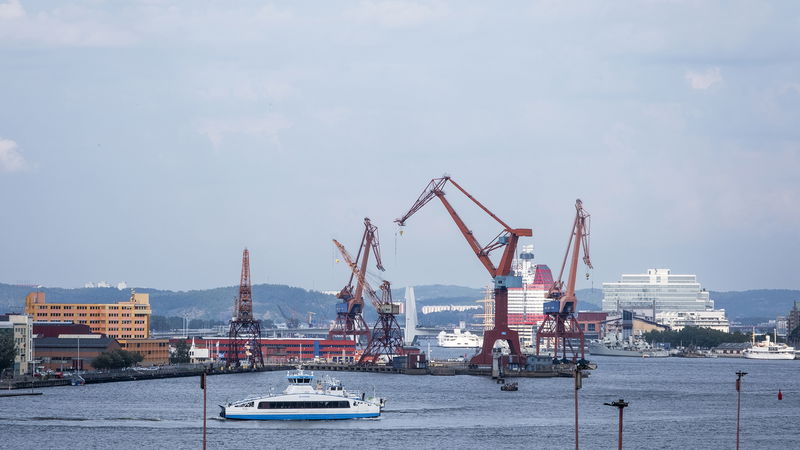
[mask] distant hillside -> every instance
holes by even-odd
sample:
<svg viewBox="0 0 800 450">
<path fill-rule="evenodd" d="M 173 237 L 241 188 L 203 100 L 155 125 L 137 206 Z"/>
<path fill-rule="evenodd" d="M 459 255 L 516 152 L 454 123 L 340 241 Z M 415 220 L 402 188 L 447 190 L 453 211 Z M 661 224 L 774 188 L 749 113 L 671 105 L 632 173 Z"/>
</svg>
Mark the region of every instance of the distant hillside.
<svg viewBox="0 0 800 450">
<path fill-rule="evenodd" d="M 238 285 L 204 290 L 180 291 L 161 290 L 145 288 L 135 288 L 137 292 L 150 294 L 150 301 L 154 314 L 166 316 L 182 316 L 186 314 L 193 318 L 228 320 L 232 314 L 234 300 L 238 295 Z M 253 286 L 253 302 L 254 312 L 259 318 L 272 319 L 278 322 L 284 321 L 278 307 L 282 308 L 286 315 L 304 321 L 308 311 L 316 313 L 318 318 L 335 318 L 335 305 L 336 300 L 333 296 L 314 291 L 282 285 L 259 284 Z M 113 288 L 82 288 L 70 289 L 43 287 L 39 290 L 45 293 L 48 302 L 61 303 L 79 302 L 94 303 L 111 303 L 127 300 L 130 296 L 130 289 L 120 290 Z M 23 311 L 25 296 L 35 288 L 10 285 L 0 283 L 0 311 Z"/>
<path fill-rule="evenodd" d="M 710 294 L 717 308 L 725 308 L 728 318 L 739 320 L 747 318 L 766 318 L 773 319 L 779 315 L 787 315 L 792 308 L 794 301 L 800 301 L 800 290 L 770 289 L 759 290 L 720 292 L 712 291 Z"/>
<path fill-rule="evenodd" d="M 272 319 L 277 322 L 285 321 L 278 307 L 287 315 L 304 321 L 308 312 L 315 312 L 317 322 L 335 319 L 335 296 L 284 285 L 261 284 L 253 286 L 254 311 L 259 318 Z M 204 290 L 176 291 L 136 288 L 137 292 L 149 293 L 154 314 L 166 316 L 182 316 L 186 314 L 191 318 L 223 320 L 227 321 L 231 316 L 234 299 L 238 294 L 238 285 Z M 726 309 L 729 318 L 736 320 L 751 318 L 771 318 L 787 314 L 795 301 L 800 301 L 800 290 L 750 290 L 727 292 L 711 292 L 711 298 L 715 300 L 717 307 Z M 484 289 L 444 285 L 415 286 L 415 294 L 418 305 L 473 304 L 484 296 Z M 128 299 L 131 290 L 118 290 L 114 288 L 85 288 L 71 289 L 42 287 L 48 301 L 65 303 L 70 302 L 111 303 Z M 35 288 L 0 283 L 0 312 L 21 312 L 24 308 L 24 297 Z M 576 292 L 579 310 L 600 310 L 603 296 L 601 289 L 583 289 Z M 393 289 L 393 298 L 403 300 L 406 288 Z M 367 308 L 368 321 L 375 317 L 372 308 Z"/>
</svg>

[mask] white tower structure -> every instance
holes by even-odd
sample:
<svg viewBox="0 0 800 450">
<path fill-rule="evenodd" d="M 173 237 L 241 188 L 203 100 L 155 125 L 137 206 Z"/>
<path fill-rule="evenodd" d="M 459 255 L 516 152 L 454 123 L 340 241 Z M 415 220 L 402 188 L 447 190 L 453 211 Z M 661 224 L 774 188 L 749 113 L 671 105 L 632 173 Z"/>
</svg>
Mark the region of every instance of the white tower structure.
<svg viewBox="0 0 800 450">
<path fill-rule="evenodd" d="M 412 345 L 416 337 L 417 319 L 417 310 L 415 300 L 414 288 L 411 286 L 406 287 L 405 296 L 405 318 L 404 341 L 407 345 Z"/>
</svg>

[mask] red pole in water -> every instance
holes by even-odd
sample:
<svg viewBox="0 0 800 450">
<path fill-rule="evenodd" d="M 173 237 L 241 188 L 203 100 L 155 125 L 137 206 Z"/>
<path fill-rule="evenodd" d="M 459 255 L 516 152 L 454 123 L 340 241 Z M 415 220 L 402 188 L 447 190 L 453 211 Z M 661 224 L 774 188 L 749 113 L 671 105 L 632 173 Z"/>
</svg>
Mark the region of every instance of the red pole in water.
<svg viewBox="0 0 800 450">
<path fill-rule="evenodd" d="M 618 439 L 618 449 L 622 450 L 622 441 L 623 419 L 623 412 L 624 408 L 630 405 L 622 399 L 618 399 L 620 400 L 609 403 L 604 403 L 604 405 L 610 406 L 617 407 L 619 411 Z"/>
<path fill-rule="evenodd" d="M 778 400 L 782 400 L 782 393 L 780 389 L 779 388 L 778 396 Z"/>
</svg>

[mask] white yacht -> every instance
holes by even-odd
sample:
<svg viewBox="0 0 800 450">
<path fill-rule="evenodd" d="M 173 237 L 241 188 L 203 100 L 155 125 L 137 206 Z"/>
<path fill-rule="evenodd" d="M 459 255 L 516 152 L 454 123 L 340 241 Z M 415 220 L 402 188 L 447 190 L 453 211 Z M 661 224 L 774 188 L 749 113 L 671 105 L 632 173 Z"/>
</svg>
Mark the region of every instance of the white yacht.
<svg viewBox="0 0 800 450">
<path fill-rule="evenodd" d="M 259 420 L 325 420 L 379 417 L 385 404 L 385 399 L 345 390 L 339 381 L 328 376 L 316 381 L 312 372 L 306 372 L 300 368 L 286 373 L 289 384 L 282 394 L 271 394 L 246 399 L 219 406 L 221 407 L 220 417 L 228 419 Z"/>
<path fill-rule="evenodd" d="M 755 335 L 753 335 L 753 346 L 742 351 L 743 358 L 753 359 L 772 360 L 791 360 L 795 359 L 795 348 L 782 343 L 774 343 L 770 341 L 770 337 L 767 333 L 765 341 L 755 343 Z"/>
<path fill-rule="evenodd" d="M 482 346 L 483 341 L 482 337 L 474 334 L 468 331 L 463 331 L 459 328 L 455 328 L 453 333 L 448 333 L 442 330 L 437 337 L 439 347 L 450 348 L 478 348 Z"/>
</svg>

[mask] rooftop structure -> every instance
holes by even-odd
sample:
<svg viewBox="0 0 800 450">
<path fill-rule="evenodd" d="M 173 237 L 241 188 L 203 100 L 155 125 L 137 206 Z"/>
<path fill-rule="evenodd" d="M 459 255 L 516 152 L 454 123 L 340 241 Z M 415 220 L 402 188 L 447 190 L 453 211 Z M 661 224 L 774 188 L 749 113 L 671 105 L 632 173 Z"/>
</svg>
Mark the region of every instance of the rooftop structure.
<svg viewBox="0 0 800 450">
<path fill-rule="evenodd" d="M 623 310 L 629 310 L 638 315 L 653 318 L 660 312 L 677 312 L 714 310 L 714 303 L 706 290 L 701 287 L 695 275 L 679 274 L 672 274 L 669 269 L 649 269 L 646 274 L 623 274 L 620 281 L 603 283 L 603 291 L 604 297 L 602 303 L 603 311 L 618 313 Z"/>
<path fill-rule="evenodd" d="M 700 311 L 668 311 L 656 313 L 656 321 L 661 324 L 668 325 L 673 331 L 679 331 L 686 327 L 695 327 L 708 328 L 724 332 L 730 332 L 730 324 L 725 315 L 725 309 L 720 310 Z"/>
<path fill-rule="evenodd" d="M 143 339 L 149 337 L 151 310 L 148 294 L 132 292 L 129 300 L 115 303 L 103 304 L 73 303 L 46 303 L 44 292 L 31 292 L 26 297 L 26 313 L 38 322 L 69 322 L 88 325 L 93 333 L 102 333 L 112 338 L 133 339 Z"/>
</svg>

